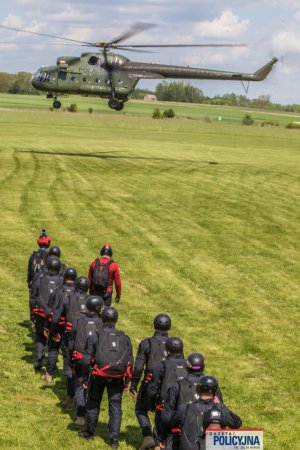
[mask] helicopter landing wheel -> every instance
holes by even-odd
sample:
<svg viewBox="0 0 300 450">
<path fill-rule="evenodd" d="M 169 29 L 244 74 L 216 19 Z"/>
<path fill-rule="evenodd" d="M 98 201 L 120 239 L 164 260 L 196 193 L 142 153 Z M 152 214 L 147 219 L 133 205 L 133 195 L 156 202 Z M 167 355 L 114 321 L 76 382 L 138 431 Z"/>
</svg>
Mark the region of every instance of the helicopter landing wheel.
<svg viewBox="0 0 300 450">
<path fill-rule="evenodd" d="M 123 110 L 124 106 L 124 103 L 120 102 L 119 105 L 118 104 L 115 108 L 116 111 L 120 111 Z"/>
<path fill-rule="evenodd" d="M 113 97 L 109 99 L 108 104 L 108 105 L 111 109 L 120 110 L 124 107 L 123 106 L 122 102 L 120 102 L 117 98 Z"/>
<path fill-rule="evenodd" d="M 61 102 L 57 100 L 56 99 L 53 103 L 53 107 L 56 109 L 59 109 L 61 106 Z"/>
</svg>

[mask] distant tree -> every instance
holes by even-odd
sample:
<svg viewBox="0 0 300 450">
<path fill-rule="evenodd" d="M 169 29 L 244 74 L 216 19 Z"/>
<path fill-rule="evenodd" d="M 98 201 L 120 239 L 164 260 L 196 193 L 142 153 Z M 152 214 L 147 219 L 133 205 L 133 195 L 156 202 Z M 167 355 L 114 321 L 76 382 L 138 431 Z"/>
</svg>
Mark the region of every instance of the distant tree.
<svg viewBox="0 0 300 450">
<path fill-rule="evenodd" d="M 155 108 L 152 114 L 152 118 L 155 119 L 160 119 L 161 117 L 161 113 L 159 109 L 160 108 Z"/>
<path fill-rule="evenodd" d="M 72 104 L 66 108 L 68 110 L 66 111 L 73 112 L 78 112 L 78 108 L 77 104 L 74 103 Z"/>
<path fill-rule="evenodd" d="M 245 114 L 244 118 L 243 116 L 242 124 L 245 125 L 253 125 L 254 121 L 254 120 L 250 114 Z"/>
<path fill-rule="evenodd" d="M 162 118 L 173 118 L 175 117 L 175 113 L 173 109 L 167 109 L 169 110 L 165 110 L 162 115 Z"/>
<path fill-rule="evenodd" d="M 156 87 L 155 94 L 158 100 L 165 101 L 187 102 L 192 103 L 201 103 L 203 100 L 203 92 L 199 89 L 193 86 L 189 83 L 181 82 L 172 82 L 168 83 L 164 81 L 165 82 L 159 83 Z"/>
</svg>

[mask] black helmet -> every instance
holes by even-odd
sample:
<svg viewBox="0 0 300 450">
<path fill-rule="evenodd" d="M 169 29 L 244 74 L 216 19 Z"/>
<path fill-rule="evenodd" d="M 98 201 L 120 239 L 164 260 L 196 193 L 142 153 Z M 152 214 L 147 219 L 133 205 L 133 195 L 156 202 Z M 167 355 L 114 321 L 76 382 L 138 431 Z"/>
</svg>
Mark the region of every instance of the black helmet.
<svg viewBox="0 0 300 450">
<path fill-rule="evenodd" d="M 189 371 L 198 372 L 203 372 L 205 366 L 204 362 L 204 358 L 202 354 L 198 353 L 195 352 L 195 353 L 190 354 L 187 359 L 187 368 Z"/>
<path fill-rule="evenodd" d="M 80 290 L 84 292 L 87 292 L 90 286 L 90 283 L 88 278 L 84 276 L 80 276 L 76 279 L 75 288 L 78 290 Z"/>
<path fill-rule="evenodd" d="M 100 314 L 101 310 L 102 306 L 103 308 L 104 303 L 103 299 L 99 296 L 98 296 L 91 295 L 86 298 L 86 307 L 89 312 L 95 312 L 99 314 Z"/>
<path fill-rule="evenodd" d="M 111 307 L 107 307 L 102 310 L 101 317 L 103 321 L 103 323 L 116 323 L 118 319 L 118 312 L 115 308 Z"/>
<path fill-rule="evenodd" d="M 55 256 L 51 256 L 48 260 L 47 258 L 47 269 L 52 272 L 58 273 L 61 268 L 61 262 L 59 258 Z"/>
<path fill-rule="evenodd" d="M 112 257 L 113 251 L 112 253 L 112 249 L 110 245 L 111 244 L 106 243 L 100 250 L 100 255 L 103 256 L 107 256 Z"/>
<path fill-rule="evenodd" d="M 183 351 L 183 343 L 181 339 L 177 337 L 169 337 L 166 342 L 166 349 L 168 353 L 173 354 L 182 353 Z"/>
<path fill-rule="evenodd" d="M 57 256 L 59 259 L 61 255 L 60 247 L 56 246 L 52 246 L 49 250 L 48 252 L 48 256 Z"/>
<path fill-rule="evenodd" d="M 209 376 L 204 376 L 200 378 L 199 383 L 198 383 L 196 388 L 197 394 L 201 395 L 202 394 L 210 394 L 215 395 L 218 389 L 218 382 L 216 378 L 212 376 L 208 375 Z"/>
<path fill-rule="evenodd" d="M 166 314 L 158 314 L 154 319 L 154 328 L 157 330 L 163 331 L 167 331 L 170 330 L 171 326 L 171 318 Z"/>
<path fill-rule="evenodd" d="M 209 425 L 213 424 L 219 424 L 221 428 L 226 428 L 226 422 L 223 411 L 219 409 L 217 405 L 214 405 L 213 407 L 204 413 L 203 418 L 203 423 L 204 429 L 207 429 Z"/>
<path fill-rule="evenodd" d="M 77 270 L 75 268 L 69 267 L 65 269 L 64 276 L 64 281 L 69 280 L 76 281 L 77 275 Z"/>
</svg>

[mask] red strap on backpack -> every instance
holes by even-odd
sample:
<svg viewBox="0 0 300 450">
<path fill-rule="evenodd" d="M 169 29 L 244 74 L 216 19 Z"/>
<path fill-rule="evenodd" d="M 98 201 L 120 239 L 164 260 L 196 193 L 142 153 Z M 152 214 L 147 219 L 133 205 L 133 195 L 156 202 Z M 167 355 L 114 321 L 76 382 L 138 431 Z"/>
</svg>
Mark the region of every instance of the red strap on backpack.
<svg viewBox="0 0 300 450">
<path fill-rule="evenodd" d="M 46 318 L 46 313 L 44 309 L 40 308 L 34 308 L 32 312 L 34 312 L 32 313 L 41 317 Z"/>
<path fill-rule="evenodd" d="M 73 358 L 80 360 L 84 357 L 83 356 L 82 353 L 78 352 L 79 351 L 74 350 L 72 354 Z"/>
<path fill-rule="evenodd" d="M 127 377 L 131 379 L 132 377 L 131 366 L 129 363 L 128 365 L 125 373 L 121 374 L 112 375 L 105 372 L 107 369 L 111 368 L 111 365 L 107 365 L 101 368 L 99 368 L 96 364 L 93 368 L 91 373 L 94 375 L 102 377 L 109 378 L 118 379 Z M 120 362 L 119 360 L 117 364 L 121 364 L 121 360 Z"/>
<path fill-rule="evenodd" d="M 183 430 L 180 428 L 171 428 L 171 432 L 174 433 L 179 433 Z"/>
</svg>

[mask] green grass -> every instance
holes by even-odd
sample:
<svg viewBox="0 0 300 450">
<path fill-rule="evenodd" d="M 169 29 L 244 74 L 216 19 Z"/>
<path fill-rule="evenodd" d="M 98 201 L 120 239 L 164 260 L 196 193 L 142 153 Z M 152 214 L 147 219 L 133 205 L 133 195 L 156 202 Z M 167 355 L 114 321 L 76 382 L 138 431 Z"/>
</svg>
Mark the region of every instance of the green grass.
<svg viewBox="0 0 300 450">
<path fill-rule="evenodd" d="M 78 97 L 64 100 L 67 104 L 76 102 L 81 112 L 76 114 L 48 110 L 49 102 L 41 97 L 10 96 L 0 95 L 1 203 L 1 310 L 0 383 L 1 395 L 0 418 L 0 447 L 14 449 L 107 448 L 100 436 L 89 445 L 79 439 L 72 421 L 74 416 L 61 409 L 60 402 L 65 393 L 61 372 L 51 387 L 46 387 L 32 368 L 32 342 L 28 327 L 28 297 L 26 285 L 26 265 L 39 231 L 44 226 L 52 236 L 52 243 L 61 246 L 63 260 L 84 274 L 103 243 L 110 242 L 122 271 L 123 289 L 119 324 L 131 337 L 135 351 L 140 340 L 152 333 L 152 321 L 155 314 L 167 311 L 173 318 L 173 334 L 183 336 L 186 352 L 199 351 L 206 356 L 206 372 L 218 376 L 226 404 L 242 417 L 244 427 L 263 427 L 265 431 L 265 448 L 271 450 L 294 450 L 299 440 L 298 426 L 299 374 L 299 214 L 300 132 L 282 127 L 247 127 L 239 124 L 245 112 L 232 108 L 219 108 L 197 105 L 158 105 L 163 109 L 173 107 L 177 115 L 187 115 L 198 119 L 153 120 L 150 115 L 155 105 L 138 102 L 127 103 L 125 114 L 108 110 L 103 101 Z M 124 394 L 124 415 L 122 427 L 122 449 L 139 449 L 140 435 L 132 399 Z M 106 401 L 102 408 L 98 433 L 106 437 Z M 215 117 L 227 115 L 229 123 L 222 121 L 205 123 L 202 119 L 208 112 Z M 292 119 L 283 114 L 275 119 L 284 125 Z M 264 112 L 257 112 L 263 121 L 270 117 Z M 97 111 L 91 115 L 85 112 L 90 105 Z"/>
</svg>

